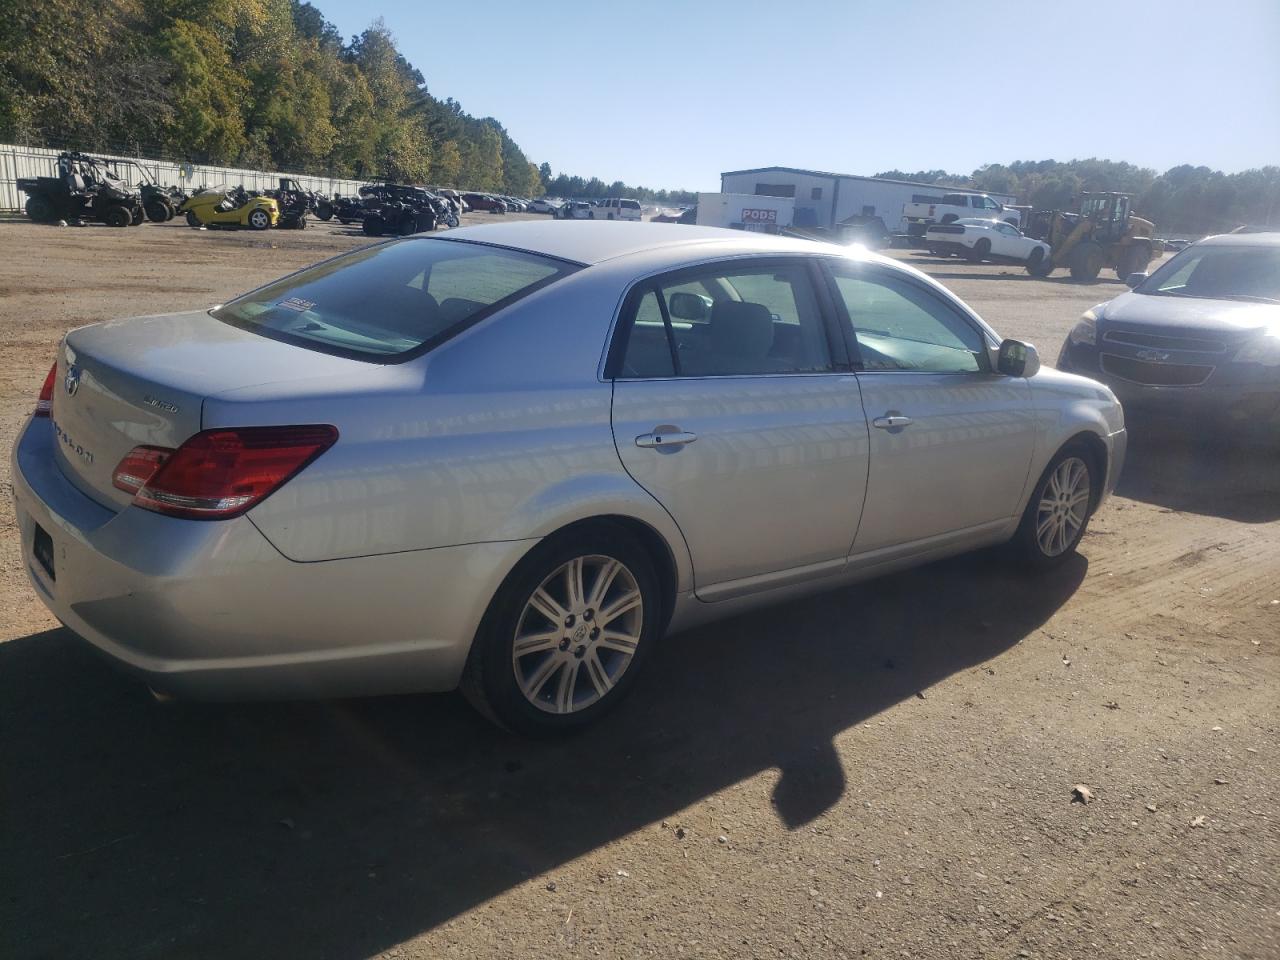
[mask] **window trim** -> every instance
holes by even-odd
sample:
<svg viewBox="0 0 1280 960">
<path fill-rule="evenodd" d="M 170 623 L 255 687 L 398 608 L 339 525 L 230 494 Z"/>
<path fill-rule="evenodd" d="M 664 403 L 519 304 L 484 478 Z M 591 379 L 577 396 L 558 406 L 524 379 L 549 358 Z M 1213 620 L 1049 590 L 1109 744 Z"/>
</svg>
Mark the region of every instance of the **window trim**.
<svg viewBox="0 0 1280 960">
<path fill-rule="evenodd" d="M 625 292 L 612 329 L 601 376 L 604 381 L 642 382 L 672 380 L 732 379 L 776 377 L 847 375 L 852 368 L 847 359 L 847 346 L 831 311 L 830 294 L 819 281 L 820 257 L 782 254 L 764 256 L 753 254 L 713 259 L 658 272 L 635 280 Z M 668 343 L 673 353 L 673 376 L 635 377 L 622 375 L 621 369 L 640 302 L 644 296 L 665 286 L 675 286 L 719 269 L 729 274 L 746 272 L 758 267 L 766 269 L 772 266 L 796 268 L 810 285 L 829 353 L 828 369 L 786 372 L 681 375 L 667 309 L 661 295 L 657 297 L 668 334 Z"/>
<path fill-rule="evenodd" d="M 849 260 L 833 257 L 822 257 L 820 267 L 826 279 L 830 297 L 838 314 L 840 333 L 846 341 L 850 356 L 854 358 L 854 369 L 859 376 L 888 374 L 895 375 L 966 376 L 991 376 L 993 372 L 989 349 L 998 346 L 992 333 L 956 304 L 925 283 L 905 272 L 886 268 L 874 262 Z M 838 264 L 846 264 L 857 271 L 865 271 L 871 279 L 889 278 L 903 283 L 935 301 L 956 316 L 977 333 L 980 339 L 989 348 L 977 354 L 979 371 L 890 370 L 868 369 L 862 361 L 854 324 L 838 288 L 834 266 Z"/>
</svg>

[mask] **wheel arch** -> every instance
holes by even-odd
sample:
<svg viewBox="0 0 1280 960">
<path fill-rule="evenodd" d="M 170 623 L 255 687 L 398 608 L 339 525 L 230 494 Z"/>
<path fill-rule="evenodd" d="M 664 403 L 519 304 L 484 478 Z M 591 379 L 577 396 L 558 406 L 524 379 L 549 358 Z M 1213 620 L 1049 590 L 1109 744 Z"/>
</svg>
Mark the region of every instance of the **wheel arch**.
<svg viewBox="0 0 1280 960">
<path fill-rule="evenodd" d="M 675 554 L 666 538 L 648 523 L 633 516 L 619 513 L 601 513 L 571 522 L 553 532 L 550 537 L 572 536 L 575 532 L 589 529 L 622 530 L 638 543 L 651 560 L 661 588 L 663 601 L 662 622 L 664 629 L 673 612 L 679 589 L 680 573 Z"/>
<path fill-rule="evenodd" d="M 1096 509 L 1102 499 L 1110 464 L 1110 452 L 1106 443 L 1098 433 L 1092 430 L 1085 429 L 1077 432 L 1068 438 L 1055 449 L 1054 456 L 1059 451 L 1070 446 L 1079 446 L 1090 454 L 1098 471 L 1100 481 L 1091 492 L 1090 511 Z"/>
</svg>

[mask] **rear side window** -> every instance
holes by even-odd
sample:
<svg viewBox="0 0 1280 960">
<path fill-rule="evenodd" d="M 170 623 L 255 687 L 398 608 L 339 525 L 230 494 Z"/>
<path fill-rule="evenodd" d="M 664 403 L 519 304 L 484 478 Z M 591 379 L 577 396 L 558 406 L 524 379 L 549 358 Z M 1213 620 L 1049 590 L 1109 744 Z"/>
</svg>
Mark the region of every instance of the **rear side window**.
<svg viewBox="0 0 1280 960">
<path fill-rule="evenodd" d="M 622 200 L 621 203 L 622 208 L 640 210 L 640 204 L 634 200 Z"/>
<path fill-rule="evenodd" d="M 680 376 L 695 377 L 817 372 L 832 369 L 824 325 L 803 263 L 744 265 L 740 263 L 703 268 L 653 282 L 630 300 L 633 310 L 618 376 L 635 378 Z"/>
<path fill-rule="evenodd" d="M 421 238 L 368 247 L 318 265 L 255 291 L 212 311 L 214 317 L 256 333 L 325 352 L 384 362 L 408 357 L 436 345 L 484 316 L 577 269 L 560 261 L 518 251 L 463 242 Z"/>
</svg>

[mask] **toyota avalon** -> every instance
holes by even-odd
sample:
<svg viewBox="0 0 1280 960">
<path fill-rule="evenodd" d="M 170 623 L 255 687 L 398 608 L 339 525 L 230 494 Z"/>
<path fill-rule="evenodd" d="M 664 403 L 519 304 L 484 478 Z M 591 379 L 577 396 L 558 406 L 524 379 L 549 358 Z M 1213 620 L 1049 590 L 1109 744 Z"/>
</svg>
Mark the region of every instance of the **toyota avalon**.
<svg viewBox="0 0 1280 960">
<path fill-rule="evenodd" d="M 313 697 L 462 689 L 490 717 L 521 732 L 554 732 L 589 722 L 620 700 L 663 632 L 1007 540 L 1036 568 L 1067 559 L 1120 471 L 1126 447 L 1121 407 L 1107 387 L 1040 366 L 1033 346 L 1000 337 L 957 298 L 915 270 L 867 251 L 758 234 L 674 225 L 528 221 L 374 244 L 286 277 L 214 309 L 101 323 L 69 332 L 14 449 L 13 484 L 25 565 L 36 591 L 65 625 L 161 693 L 188 698 Z"/>
</svg>

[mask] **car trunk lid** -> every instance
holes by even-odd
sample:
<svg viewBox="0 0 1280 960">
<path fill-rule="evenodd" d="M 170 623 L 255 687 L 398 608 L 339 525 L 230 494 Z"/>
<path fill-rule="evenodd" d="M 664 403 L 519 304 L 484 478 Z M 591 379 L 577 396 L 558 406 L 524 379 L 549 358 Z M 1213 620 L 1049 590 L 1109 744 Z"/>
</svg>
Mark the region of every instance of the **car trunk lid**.
<svg viewBox="0 0 1280 960">
<path fill-rule="evenodd" d="M 113 486 L 113 471 L 127 453 L 139 444 L 175 448 L 202 429 L 202 406 L 208 396 L 266 383 L 350 374 L 354 367 L 369 372 L 371 365 L 300 348 L 233 327 L 199 311 L 102 323 L 70 332 L 58 353 L 51 414 L 57 439 L 57 461 L 64 474 L 83 493 L 107 507 L 124 508 L 133 495 Z"/>
</svg>

